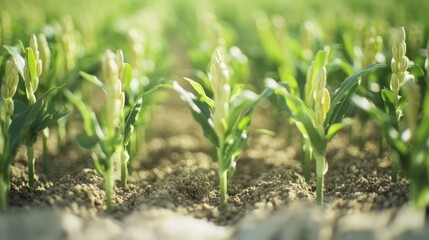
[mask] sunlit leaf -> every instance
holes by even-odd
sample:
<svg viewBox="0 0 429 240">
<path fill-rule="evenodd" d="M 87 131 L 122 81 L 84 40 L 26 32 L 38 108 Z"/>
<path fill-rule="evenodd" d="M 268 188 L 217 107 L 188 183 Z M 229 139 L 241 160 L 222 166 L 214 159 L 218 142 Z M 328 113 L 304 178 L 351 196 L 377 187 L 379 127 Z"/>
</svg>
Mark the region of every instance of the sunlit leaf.
<svg viewBox="0 0 429 240">
<path fill-rule="evenodd" d="M 369 72 L 382 67 L 386 65 L 382 64 L 374 64 L 359 71 L 352 75 L 348 77 L 341 83 L 340 87 L 336 90 L 331 99 L 331 107 L 326 117 L 325 124 L 325 128 L 329 128 L 333 124 L 341 122 L 348 110 L 350 106 L 353 96 L 357 90 L 360 83 L 360 79 L 362 75 Z"/>
</svg>

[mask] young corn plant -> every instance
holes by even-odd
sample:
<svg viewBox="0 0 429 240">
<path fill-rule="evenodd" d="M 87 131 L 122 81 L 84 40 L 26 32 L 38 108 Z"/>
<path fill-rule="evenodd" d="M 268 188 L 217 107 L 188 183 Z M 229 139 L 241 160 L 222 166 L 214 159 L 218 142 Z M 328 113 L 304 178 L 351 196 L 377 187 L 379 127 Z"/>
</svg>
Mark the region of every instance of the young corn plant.
<svg viewBox="0 0 429 240">
<path fill-rule="evenodd" d="M 384 103 L 384 108 L 376 107 L 376 104 L 371 99 L 360 97 L 356 97 L 355 101 L 357 106 L 366 111 L 375 121 L 379 126 L 382 132 L 383 137 L 386 139 L 391 159 L 391 180 L 396 183 L 398 176 L 398 171 L 400 167 L 411 180 L 411 195 L 417 206 L 422 207 L 427 206 L 429 202 L 429 186 L 427 186 L 427 165 L 428 161 L 427 157 L 427 144 L 429 137 L 427 134 L 428 125 L 427 127 L 429 101 L 427 84 L 422 84 L 426 89 L 422 91 L 414 76 L 407 72 L 409 61 L 406 54 L 405 31 L 403 27 L 398 29 L 396 37 L 393 41 L 391 67 L 392 73 L 389 88 L 384 89 L 380 92 Z M 426 59 L 426 69 L 428 68 Z"/>
<path fill-rule="evenodd" d="M 404 117 L 399 123 L 395 114 L 390 113 L 392 109 L 387 111 L 379 108 L 367 98 L 355 96 L 354 100 L 355 104 L 367 112 L 375 121 L 379 126 L 384 137 L 389 147 L 389 153 L 394 156 L 397 161 L 397 168 L 392 168 L 392 172 L 400 167 L 405 174 L 411 179 L 410 188 L 410 196 L 415 205 L 419 208 L 423 208 L 429 206 L 429 150 L 428 146 L 429 140 L 429 88 L 425 89 L 423 98 L 419 86 L 414 78 L 408 78 L 402 89 L 404 93 L 401 99 L 401 111 L 403 110 Z M 397 177 L 397 171 L 391 177 Z"/>
<path fill-rule="evenodd" d="M 136 122 L 140 113 L 144 95 L 140 96 L 136 101 L 125 108 L 125 96 L 122 85 L 128 83 L 132 77 L 130 65 L 123 62 L 123 56 L 121 50 L 116 54 L 109 50 L 107 50 L 104 55 L 102 66 L 102 78 L 103 82 L 96 77 L 82 72 L 81 75 L 98 86 L 104 91 L 106 98 L 106 104 L 98 115 L 81 99 L 69 91 L 65 91 L 67 98 L 74 104 L 81 114 L 84 122 L 85 134 L 81 134 L 77 136 L 78 143 L 84 148 L 92 151 L 91 155 L 94 161 L 97 172 L 104 177 L 105 185 L 107 210 L 112 211 L 112 195 L 114 183 L 114 166 L 115 162 L 121 162 L 121 184 L 123 188 L 127 188 L 127 166 L 129 158 L 127 147 Z"/>
<path fill-rule="evenodd" d="M 82 91 L 86 90 L 90 91 L 91 89 L 82 87 L 82 85 L 79 79 L 79 73 L 78 69 L 83 69 L 86 71 L 92 64 L 88 63 L 84 57 L 84 44 L 79 41 L 79 33 L 75 27 L 73 20 L 70 16 L 67 15 L 57 22 L 54 22 L 53 25 L 55 30 L 51 36 L 52 40 L 51 45 L 52 47 L 52 51 L 51 55 L 52 61 L 50 74 L 45 75 L 42 70 L 41 81 L 41 87 L 45 87 L 48 89 L 54 86 L 58 86 L 67 85 L 67 89 L 74 92 L 78 89 Z M 70 132 L 69 129 L 71 120 L 67 117 L 58 121 L 55 131 L 57 140 L 57 151 L 61 151 L 66 146 L 67 140 L 67 133 Z M 59 104 L 72 108 L 63 93 L 59 92 L 56 96 L 55 101 Z M 43 62 L 43 68 L 47 67 L 50 62 Z M 39 44 L 42 59 L 42 48 L 43 44 Z M 96 43 L 97 39 L 93 39 L 92 42 Z M 95 57 L 90 61 L 96 62 Z"/>
<path fill-rule="evenodd" d="M 381 90 L 381 97 L 377 98 L 368 94 L 365 96 L 375 105 L 384 108 L 384 113 L 391 115 L 392 119 L 395 119 L 395 127 L 396 131 L 400 132 L 401 124 L 404 113 L 404 107 L 406 103 L 406 98 L 403 94 L 402 89 L 410 79 L 414 78 L 407 70 L 409 65 L 409 61 L 406 55 L 405 29 L 402 27 L 397 30 L 397 33 L 393 41 L 391 67 L 392 72 L 389 87 Z M 397 181 L 399 166 L 399 157 L 395 150 L 389 149 L 391 160 L 391 178 L 393 182 Z M 382 100 L 381 104 L 377 102 L 378 98 Z M 361 107 L 364 110 L 368 112 L 368 110 Z"/>
<path fill-rule="evenodd" d="M 26 51 L 24 71 L 24 79 L 27 99 L 30 106 L 36 102 L 36 98 L 35 93 L 38 87 L 39 83 L 39 78 L 42 72 L 42 61 L 39 53 L 37 39 L 34 34 L 30 39 L 30 47 L 27 47 Z M 34 149 L 33 145 L 34 145 L 36 139 L 32 139 L 28 138 L 26 142 L 27 149 L 28 167 L 29 183 L 30 187 L 34 187 L 34 177 L 35 165 Z"/>
<path fill-rule="evenodd" d="M 4 46 L 13 57 L 20 74 L 24 78 L 25 91 L 25 95 L 27 99 L 27 105 L 33 105 L 36 101 L 36 92 L 39 86 L 40 78 L 44 79 L 49 71 L 50 53 L 49 46 L 48 48 L 46 38 L 43 34 L 39 34 L 37 38 L 34 34 L 30 38 L 30 46 L 23 50 L 25 57 L 21 56 L 17 48 L 9 46 Z M 27 150 L 29 183 L 30 187 L 34 187 L 34 167 L 35 161 L 33 145 L 37 139 L 37 135 L 32 137 L 29 136 L 26 141 Z M 48 153 L 47 145 L 48 131 L 49 133 L 48 127 L 42 130 L 43 152 L 43 161 L 45 173 L 47 173 L 48 164 L 47 151 Z M 51 107 L 53 110 L 55 107 Z"/>
<path fill-rule="evenodd" d="M 40 76 L 40 80 L 49 87 L 48 80 L 48 76 L 50 69 L 51 56 L 51 52 L 45 35 L 41 33 L 37 35 L 37 42 L 39 47 L 40 57 L 41 60 L 43 64 L 42 65 L 42 70 Z M 42 132 L 42 138 L 43 152 L 42 150 L 43 168 L 44 172 L 47 176 L 49 173 L 48 150 L 49 128 L 45 128 Z"/>
<path fill-rule="evenodd" d="M 8 201 L 9 183 L 10 150 L 10 137 L 9 130 L 11 122 L 11 118 L 13 114 L 14 110 L 14 106 L 13 97 L 15 94 L 17 89 L 19 78 L 18 71 L 18 67 L 13 57 L 12 60 L 7 61 L 6 64 L 5 77 L 2 82 L 1 88 L 1 92 L 2 100 L 0 103 L 0 210 L 3 210 L 7 208 Z"/>
<path fill-rule="evenodd" d="M 403 115 L 403 108 L 407 97 L 402 97 L 399 90 L 403 87 L 406 82 L 406 77 L 413 77 L 407 73 L 408 64 L 409 60 L 406 56 L 406 45 L 405 38 L 406 40 L 405 29 L 402 27 L 398 29 L 396 37 L 394 40 L 392 48 L 392 55 L 391 66 L 392 72 L 390 84 L 390 89 L 384 89 L 381 91 L 382 97 L 385 107 L 386 112 L 394 117 L 398 126 L 395 128 L 399 129 L 399 123 Z M 396 182 L 398 173 L 399 166 L 398 157 L 394 152 L 391 157 L 392 164 L 392 168 L 391 177 L 393 182 Z"/>
<path fill-rule="evenodd" d="M 234 174 L 236 166 L 236 159 L 244 149 L 247 141 L 247 134 L 251 121 L 253 110 L 258 102 L 272 93 L 272 89 L 267 88 L 259 95 L 249 90 L 245 90 L 241 84 L 235 84 L 231 80 L 230 72 L 225 62 L 225 56 L 222 48 L 217 48 L 212 55 L 209 74 L 208 78 L 210 90 L 213 94 L 209 97 L 201 84 L 190 79 L 185 78 L 196 92 L 198 96 L 185 90 L 175 81 L 172 83 L 172 87 L 191 110 L 193 117 L 201 126 L 205 136 L 215 151 L 217 155 L 220 198 L 220 204 L 225 204 L 227 201 L 227 186 L 228 178 Z"/>
<path fill-rule="evenodd" d="M 356 24 L 353 36 L 360 36 L 352 38 L 352 34 L 344 34 L 343 37 L 344 48 L 350 62 L 348 62 L 338 59 L 337 64 L 346 72 L 350 74 L 357 70 L 375 63 L 385 63 L 385 57 L 382 53 L 383 47 L 383 39 L 377 32 L 376 28 L 373 26 L 366 27 L 361 24 Z M 362 83 L 358 90 L 358 94 L 367 96 L 377 101 L 381 104 L 382 100 L 378 97 L 378 93 L 382 87 L 383 83 L 379 81 L 380 77 L 373 75 L 363 76 Z M 361 151 L 364 147 L 368 136 L 368 129 L 367 125 L 370 117 L 365 113 L 361 111 L 357 111 L 354 118 L 360 126 L 360 128 L 353 128 L 350 132 L 350 140 L 358 140 Z M 382 151 L 382 141 L 380 141 L 380 155 Z M 356 134 L 358 130 L 360 134 Z"/>
<path fill-rule="evenodd" d="M 56 121 L 68 113 L 57 109 L 49 100 L 51 95 L 58 89 L 52 89 L 48 91 L 31 105 L 28 105 L 13 99 L 17 89 L 19 78 L 19 72 L 23 72 L 25 68 L 21 68 L 15 59 L 11 58 L 6 64 L 5 77 L 2 82 L 1 91 L 2 98 L 0 102 L 0 153 L 0 209 L 7 209 L 8 201 L 8 194 L 10 186 L 10 179 L 9 174 L 10 166 L 13 161 L 19 146 L 22 142 L 28 143 L 30 141 L 34 143 L 39 133 Z M 34 186 L 34 177 L 32 183 Z"/>
<path fill-rule="evenodd" d="M 306 143 L 306 159 L 308 165 L 312 155 L 316 161 L 316 178 L 317 190 L 316 188 L 317 202 L 321 205 L 323 202 L 324 176 L 328 169 L 328 164 L 326 161 L 326 152 L 328 143 L 335 135 L 339 131 L 345 126 L 343 120 L 350 106 L 352 97 L 359 86 L 363 74 L 373 70 L 381 65 L 373 65 L 357 72 L 345 79 L 331 97 L 326 85 L 327 74 L 326 73 L 326 65 L 327 51 L 322 50 L 317 53 L 314 61 L 310 65 L 307 75 L 307 81 L 305 87 L 305 93 L 302 99 L 291 93 L 291 87 L 285 83 L 278 83 L 269 78 L 266 85 L 274 89 L 280 106 L 285 111 L 293 118 L 297 127 L 300 131 Z"/>
<path fill-rule="evenodd" d="M 144 93 L 150 92 L 162 85 L 164 81 L 163 77 L 168 75 L 168 68 L 171 62 L 169 57 L 166 53 L 168 52 L 166 48 L 168 44 L 166 44 L 161 29 L 158 27 L 143 26 L 139 28 L 135 28 L 135 26 L 131 26 L 127 28 L 126 35 L 128 46 L 123 52 L 128 56 L 129 64 L 133 66 L 132 71 L 132 77 L 129 81 L 125 81 L 123 90 L 126 94 L 126 100 L 125 102 L 126 108 L 129 104 L 133 103 Z M 132 171 L 136 161 L 141 154 L 144 143 L 153 112 L 153 106 L 164 98 L 164 92 L 159 91 L 144 95 L 146 96 L 141 107 L 142 109 L 136 122 L 134 131 L 127 146 L 128 151 L 130 156 L 130 160 L 128 166 L 129 171 Z M 153 19 L 151 15 L 142 14 L 137 17 L 145 19 Z M 160 18 L 154 21 L 161 21 Z"/>
</svg>

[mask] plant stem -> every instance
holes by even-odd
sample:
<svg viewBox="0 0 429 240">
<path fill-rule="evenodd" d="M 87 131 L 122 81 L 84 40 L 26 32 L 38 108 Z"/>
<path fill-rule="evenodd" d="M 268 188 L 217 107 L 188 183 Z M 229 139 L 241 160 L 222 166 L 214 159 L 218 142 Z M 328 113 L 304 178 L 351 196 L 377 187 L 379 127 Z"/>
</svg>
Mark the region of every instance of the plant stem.
<svg viewBox="0 0 429 240">
<path fill-rule="evenodd" d="M 9 180 L 8 182 L 9 177 L 8 174 L 3 175 L 5 176 L 0 176 L 0 211 L 3 211 L 7 209 L 8 205 L 8 201 L 9 185 Z M 10 169 L 8 168 L 7 168 L 8 170 Z"/>
<path fill-rule="evenodd" d="M 63 118 L 62 118 L 57 121 L 58 125 L 57 126 L 57 148 L 59 152 L 66 144 L 66 142 L 67 132 L 66 134 L 67 128 L 67 121 L 68 121 L 65 117 Z"/>
<path fill-rule="evenodd" d="M 221 205 L 226 204 L 227 199 L 228 195 L 227 194 L 227 172 L 228 171 L 219 169 L 219 175 L 220 199 L 220 203 Z"/>
<path fill-rule="evenodd" d="M 323 200 L 324 182 L 324 175 L 326 172 L 326 164 L 325 153 L 321 154 L 315 152 L 317 151 L 314 151 L 314 156 L 316 160 L 316 171 L 317 179 L 316 192 L 317 202 L 319 205 L 323 204 Z"/>
<path fill-rule="evenodd" d="M 323 195 L 324 185 L 324 175 L 320 176 L 317 176 L 316 194 L 317 200 L 317 204 L 321 205 L 323 204 L 323 200 L 324 194 Z"/>
<path fill-rule="evenodd" d="M 220 146 L 217 150 L 218 170 L 219 181 L 220 199 L 220 204 L 222 205 L 226 203 L 227 201 L 227 171 L 224 166 L 225 160 L 223 156 L 223 145 L 224 147 L 223 141 L 220 142 Z"/>
<path fill-rule="evenodd" d="M 3 126 L 0 126 L 2 132 L 4 144 L 2 149 L 0 151 L 2 153 L 0 156 L 0 211 L 6 210 L 8 206 L 8 199 L 10 188 L 10 165 L 12 158 L 10 155 L 10 136 L 9 132 L 10 120 L 10 116 L 7 116 Z"/>
<path fill-rule="evenodd" d="M 364 150 L 366 142 L 368 138 L 368 129 L 367 125 L 368 121 L 367 120 L 363 120 L 363 122 L 361 122 L 361 132 L 359 145 L 359 149 L 362 151 Z"/>
<path fill-rule="evenodd" d="M 109 167 L 108 167 L 104 173 L 105 189 L 106 197 L 106 201 L 107 211 L 110 212 L 112 211 L 112 196 L 114 181 L 114 176 L 113 178 L 114 173 L 114 169 L 112 165 Z"/>
<path fill-rule="evenodd" d="M 29 184 L 30 188 L 33 188 L 34 186 L 34 182 L 35 166 L 34 149 L 33 144 L 31 143 L 27 143 L 27 150 L 28 168 L 28 172 Z"/>
<path fill-rule="evenodd" d="M 390 151 L 391 157 L 391 178 L 392 182 L 397 182 L 398 175 L 399 163 L 399 157 L 397 153 L 393 150 Z"/>
<path fill-rule="evenodd" d="M 128 172 L 132 172 L 133 159 L 136 159 L 134 158 L 137 154 L 138 150 L 138 143 L 137 145 L 138 139 L 138 130 L 140 130 L 136 127 L 135 131 L 132 133 L 128 144 L 126 148 L 130 157 L 129 163 L 127 167 L 128 167 Z"/>
<path fill-rule="evenodd" d="M 312 151 L 312 147 L 310 142 L 308 139 L 304 139 L 304 173 L 305 179 L 307 183 L 310 182 L 311 178 L 311 163 Z"/>
<path fill-rule="evenodd" d="M 49 170 L 48 153 L 48 146 L 49 130 L 50 129 L 46 128 L 42 131 L 42 137 L 43 151 L 42 155 L 43 161 L 43 167 L 45 175 L 47 175 L 49 174 Z"/>
<path fill-rule="evenodd" d="M 121 150 L 121 185 L 123 189 L 126 189 L 127 187 L 128 166 L 128 162 L 130 157 L 128 152 L 125 147 L 124 149 Z"/>
<path fill-rule="evenodd" d="M 130 140 L 127 147 L 127 151 L 129 156 L 129 159 L 127 165 L 128 170 L 127 170 L 129 173 L 133 171 L 134 160 L 135 160 L 137 155 L 139 155 L 142 151 L 141 147 L 145 140 L 145 130 L 143 126 L 135 126 L 134 132 L 131 136 Z"/>
</svg>

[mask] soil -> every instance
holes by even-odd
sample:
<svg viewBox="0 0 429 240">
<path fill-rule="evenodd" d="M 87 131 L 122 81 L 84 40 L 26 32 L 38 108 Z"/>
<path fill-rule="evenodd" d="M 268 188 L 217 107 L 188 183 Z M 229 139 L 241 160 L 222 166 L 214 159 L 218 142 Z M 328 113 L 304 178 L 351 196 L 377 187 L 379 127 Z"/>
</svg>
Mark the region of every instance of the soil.
<svg viewBox="0 0 429 240">
<path fill-rule="evenodd" d="M 275 136 L 265 135 L 253 130 L 247 148 L 238 161 L 236 174 L 230 179 L 228 187 L 228 204 L 219 207 L 217 164 L 213 159 L 213 154 L 198 125 L 192 118 L 190 112 L 172 92 L 166 102 L 154 109 L 153 120 L 150 126 L 148 138 L 134 171 L 130 173 L 128 189 L 122 190 L 118 180 L 114 192 L 112 217 L 120 221 L 137 210 L 163 211 L 167 209 L 180 214 L 206 220 L 220 226 L 234 227 L 244 218 L 256 213 L 260 210 L 267 211 L 275 210 L 296 202 L 305 202 L 315 205 L 315 182 L 306 183 L 300 161 L 300 138 L 293 126 L 289 128 L 288 123 L 281 126 L 267 118 L 268 108 L 272 108 L 268 101 L 261 104 L 255 114 L 251 129 L 266 128 L 276 131 Z M 397 209 L 408 202 L 408 180 L 400 175 L 396 184 L 390 181 L 390 162 L 386 152 L 379 153 L 379 141 L 377 132 L 374 126 L 361 151 L 356 141 L 350 141 L 351 129 L 358 130 L 357 125 L 338 134 L 329 145 L 327 157 L 329 168 L 325 178 L 325 201 L 324 208 L 336 216 L 387 209 Z M 24 209 L 57 208 L 73 213 L 83 219 L 94 219 L 106 216 L 105 195 L 103 188 L 103 179 L 96 173 L 89 155 L 78 148 L 72 139 L 60 154 L 52 152 L 50 162 L 50 177 L 43 175 L 39 159 L 38 159 L 36 188 L 32 189 L 28 187 L 28 182 L 25 156 L 22 149 L 11 169 L 10 212 Z M 36 152 L 36 156 L 40 156 L 40 152 Z"/>
</svg>

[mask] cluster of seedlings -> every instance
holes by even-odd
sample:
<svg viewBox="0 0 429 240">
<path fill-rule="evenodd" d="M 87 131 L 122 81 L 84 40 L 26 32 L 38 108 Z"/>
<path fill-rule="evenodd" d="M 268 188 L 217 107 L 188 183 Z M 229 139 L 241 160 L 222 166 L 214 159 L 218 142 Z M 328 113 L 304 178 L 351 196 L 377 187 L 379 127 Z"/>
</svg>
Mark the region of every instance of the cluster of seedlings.
<svg viewBox="0 0 429 240">
<path fill-rule="evenodd" d="M 392 27 L 393 31 L 380 36 L 375 26 L 361 24 L 357 19 L 351 31 L 338 27 L 337 31 L 344 31 L 338 41 L 323 41 L 320 27 L 310 20 L 300 25 L 298 37 L 287 30 L 287 18 L 280 15 L 271 16 L 269 10 L 255 12 L 250 23 L 236 20 L 229 25 L 218 19 L 214 11 L 198 9 L 195 19 L 185 18 L 176 25 L 167 20 L 168 8 L 161 4 L 166 13 L 162 14 L 155 8 L 135 13 L 114 26 L 106 20 L 98 28 L 82 14 L 81 18 L 66 16 L 61 19 L 43 23 L 42 33 L 30 35 L 28 43 L 14 28 L 18 20 L 5 11 L 0 14 L 0 63 L 1 87 L 0 110 L 0 210 L 7 209 L 10 186 L 10 170 L 20 145 L 25 145 L 27 153 L 29 187 L 35 187 L 35 158 L 42 158 L 44 171 L 49 177 L 49 140 L 55 136 L 60 150 L 67 141 L 76 141 L 93 158 L 95 169 L 104 178 L 107 210 L 111 210 L 115 171 L 120 171 L 121 188 L 127 188 L 127 176 L 134 160 L 139 158 L 138 149 L 144 143 L 145 127 L 150 119 L 150 109 L 160 100 L 166 89 L 173 89 L 188 106 L 215 153 L 218 169 L 220 204 L 227 204 L 227 184 L 235 172 L 237 159 L 245 148 L 253 112 L 259 102 L 265 99 L 275 102 L 272 107 L 285 111 L 283 122 L 295 124 L 300 133 L 304 152 L 302 162 L 306 181 L 311 181 L 311 170 L 315 162 L 317 203 L 323 204 L 324 177 L 328 171 L 326 153 L 329 142 L 336 134 L 351 122 L 360 122 L 364 129 L 367 122 L 371 121 L 376 123 L 382 136 L 381 147 L 386 146 L 391 158 L 392 181 L 396 181 L 399 169 L 411 180 L 410 197 L 418 207 L 426 207 L 429 203 L 429 46 L 424 49 L 416 42 L 423 37 L 423 31 L 411 29 L 413 48 L 413 61 L 407 57 L 406 28 Z M 173 56 L 180 47 L 195 70 L 190 78 L 184 78 L 191 88 L 183 88 L 177 80 L 169 80 L 175 59 L 180 63 L 182 56 Z M 71 122 L 81 119 L 83 131 L 71 139 L 69 135 Z M 247 28 L 253 29 L 250 43 L 240 45 L 241 32 Z M 172 15 L 179 18 L 183 9 L 197 3 L 189 2 L 183 5 L 175 3 Z M 33 147 L 40 135 L 42 143 L 42 156 L 35 156 Z M 94 92 L 102 105 L 91 105 Z M 169 43 L 182 40 L 181 47 Z M 97 33 L 103 33 L 102 39 L 96 37 Z"/>
</svg>

